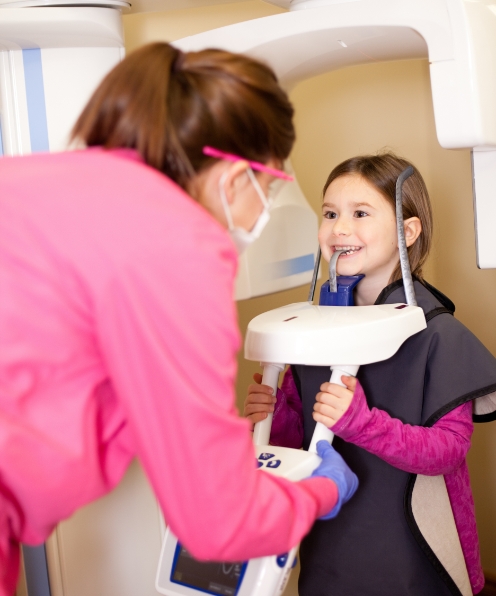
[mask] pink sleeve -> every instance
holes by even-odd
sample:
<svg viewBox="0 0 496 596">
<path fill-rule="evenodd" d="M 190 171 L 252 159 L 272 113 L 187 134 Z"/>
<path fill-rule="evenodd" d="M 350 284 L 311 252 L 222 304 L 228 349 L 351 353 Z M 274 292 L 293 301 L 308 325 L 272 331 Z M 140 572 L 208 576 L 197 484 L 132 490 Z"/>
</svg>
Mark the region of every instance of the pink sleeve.
<svg viewBox="0 0 496 596">
<path fill-rule="evenodd" d="M 470 446 L 470 441 L 473 429 L 471 403 L 463 404 L 444 416 L 431 427 L 414 426 L 402 423 L 399 419 L 393 418 L 385 411 L 375 408 L 369 409 L 362 386 L 357 383 L 353 400 L 349 409 L 332 428 L 336 435 L 376 455 L 388 463 L 402 470 L 412 473 L 430 475 L 449 474 L 458 468 L 464 461 Z"/>
<path fill-rule="evenodd" d="M 281 387 L 277 392 L 277 401 L 275 406 L 270 438 L 270 444 L 277 446 L 289 447 L 297 449 L 301 448 L 303 441 L 303 422 L 302 403 L 296 387 L 292 373 L 291 368 L 288 368 L 284 375 Z"/>
<path fill-rule="evenodd" d="M 234 248 L 217 225 L 205 226 L 187 241 L 176 241 L 173 236 L 186 233 L 180 226 L 170 224 L 160 232 L 166 250 L 157 250 L 156 237 L 148 243 L 146 232 L 141 231 L 143 252 L 125 261 L 123 270 L 103 287 L 98 302 L 97 322 L 100 344 L 115 389 L 125 409 L 138 454 L 160 503 L 167 523 L 189 550 L 200 559 L 237 560 L 284 552 L 299 542 L 308 531 L 317 517 L 332 509 L 338 497 L 334 482 L 322 478 L 295 483 L 256 470 L 255 457 L 247 420 L 239 417 L 234 404 L 234 383 L 236 372 L 236 352 L 240 343 L 232 294 L 232 283 L 236 262 Z"/>
</svg>

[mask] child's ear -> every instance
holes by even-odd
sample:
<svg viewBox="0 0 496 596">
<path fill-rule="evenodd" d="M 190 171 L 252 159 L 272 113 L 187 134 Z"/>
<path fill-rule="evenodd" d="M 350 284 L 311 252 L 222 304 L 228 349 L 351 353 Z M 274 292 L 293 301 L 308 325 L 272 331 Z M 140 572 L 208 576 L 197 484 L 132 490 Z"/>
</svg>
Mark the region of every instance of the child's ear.
<svg viewBox="0 0 496 596">
<path fill-rule="evenodd" d="M 404 227 L 405 239 L 407 247 L 413 245 L 422 232 L 422 225 L 420 219 L 417 217 L 412 217 L 404 221 Z"/>
</svg>

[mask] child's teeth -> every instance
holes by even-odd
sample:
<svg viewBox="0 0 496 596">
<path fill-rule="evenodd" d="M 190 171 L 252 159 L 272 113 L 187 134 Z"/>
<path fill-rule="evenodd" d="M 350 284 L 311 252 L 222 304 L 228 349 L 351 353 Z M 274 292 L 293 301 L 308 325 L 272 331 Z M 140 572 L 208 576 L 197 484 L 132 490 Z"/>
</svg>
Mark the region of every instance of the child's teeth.
<svg viewBox="0 0 496 596">
<path fill-rule="evenodd" d="M 338 248 L 338 250 L 343 250 L 342 254 L 347 255 L 351 254 L 360 249 L 360 247 L 352 246 L 343 246 Z"/>
</svg>

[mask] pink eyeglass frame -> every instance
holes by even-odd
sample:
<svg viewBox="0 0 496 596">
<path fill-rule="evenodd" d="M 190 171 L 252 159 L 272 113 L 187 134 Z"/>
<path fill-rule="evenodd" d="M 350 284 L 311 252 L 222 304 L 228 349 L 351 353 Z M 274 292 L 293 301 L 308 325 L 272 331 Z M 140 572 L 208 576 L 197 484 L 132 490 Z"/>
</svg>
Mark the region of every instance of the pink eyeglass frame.
<svg viewBox="0 0 496 596">
<path fill-rule="evenodd" d="M 265 165 L 259 162 L 250 160 L 234 154 L 224 152 L 209 146 L 205 146 L 203 149 L 203 154 L 211 157 L 228 160 L 232 162 L 243 161 L 247 162 L 253 170 L 261 171 L 278 178 L 289 181 L 293 181 L 294 177 L 282 171 Z"/>
</svg>

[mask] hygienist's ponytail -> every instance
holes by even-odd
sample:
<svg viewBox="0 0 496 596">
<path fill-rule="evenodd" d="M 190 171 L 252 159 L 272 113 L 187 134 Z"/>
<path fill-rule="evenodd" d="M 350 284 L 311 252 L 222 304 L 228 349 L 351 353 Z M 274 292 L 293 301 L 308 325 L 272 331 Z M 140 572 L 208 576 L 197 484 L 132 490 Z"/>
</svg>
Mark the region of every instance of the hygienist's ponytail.
<svg viewBox="0 0 496 596">
<path fill-rule="evenodd" d="M 286 94 L 280 87 L 272 70 L 264 64 L 245 56 L 214 49 L 184 53 L 167 43 L 153 43 L 133 52 L 111 71 L 97 89 L 76 123 L 72 133 L 72 139 L 82 141 L 86 146 L 123 147 L 135 148 L 149 165 L 163 172 L 185 189 L 192 177 L 214 162 L 201 151 L 207 145 L 257 161 L 266 162 L 271 159 L 283 160 L 289 155 L 295 136 L 292 120 L 293 110 Z"/>
</svg>

